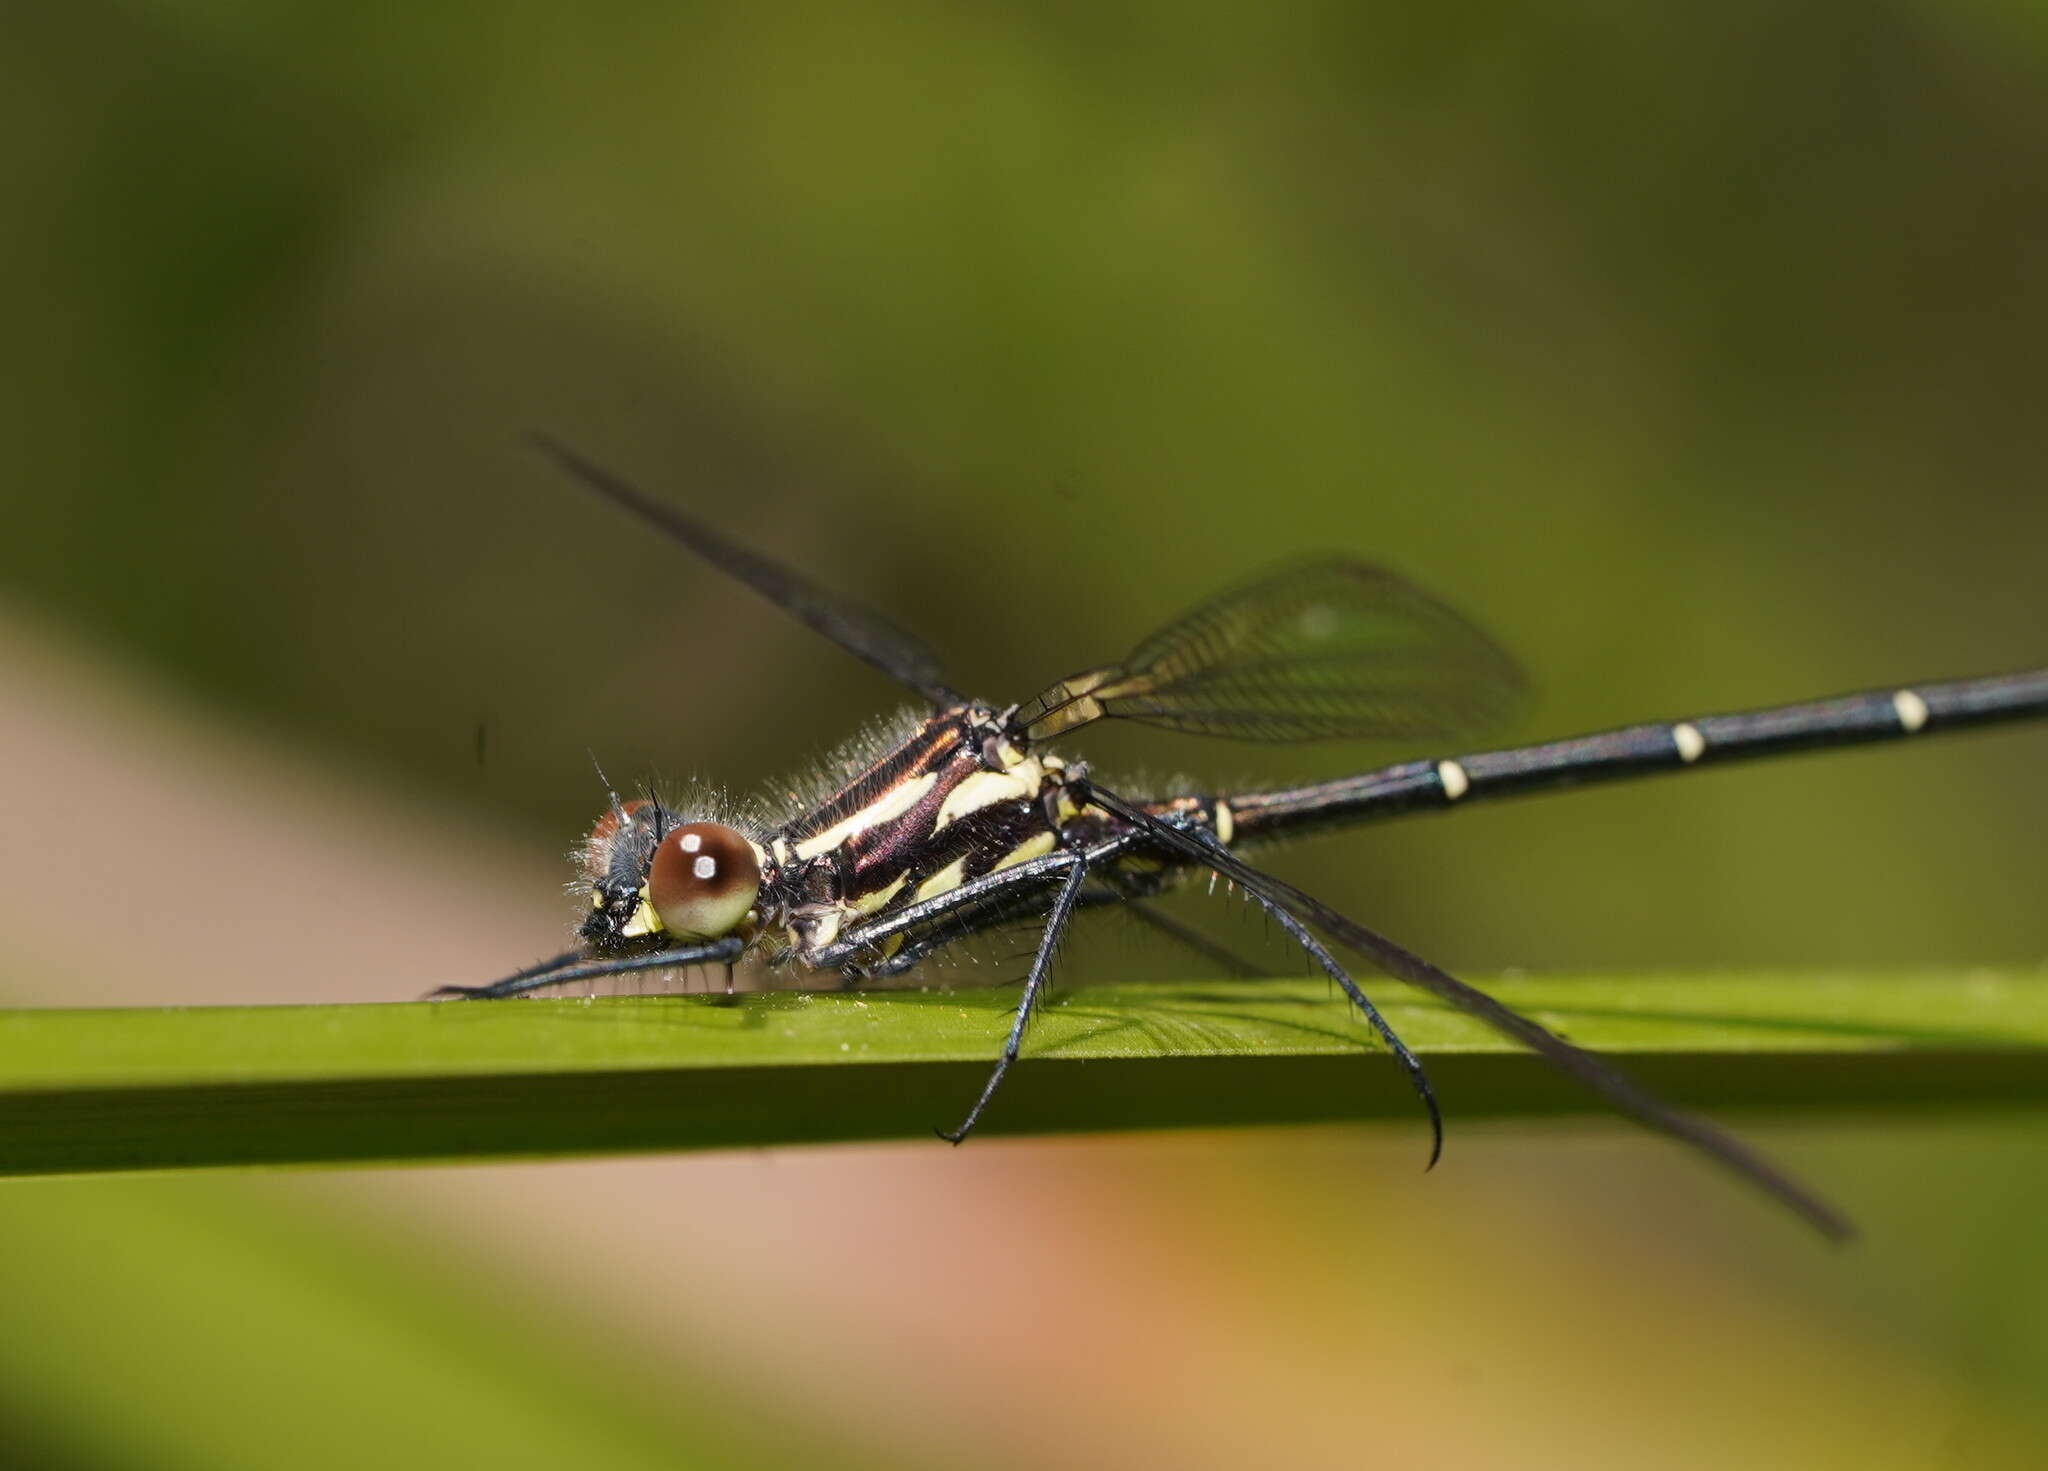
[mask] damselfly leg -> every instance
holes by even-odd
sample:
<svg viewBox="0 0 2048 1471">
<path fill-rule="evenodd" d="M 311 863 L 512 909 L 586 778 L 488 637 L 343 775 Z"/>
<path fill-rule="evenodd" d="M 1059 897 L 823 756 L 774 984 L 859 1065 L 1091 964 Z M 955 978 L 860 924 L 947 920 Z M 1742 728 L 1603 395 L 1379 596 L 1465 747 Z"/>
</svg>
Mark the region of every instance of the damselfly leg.
<svg viewBox="0 0 2048 1471">
<path fill-rule="evenodd" d="M 953 1131 L 939 1130 L 940 1136 L 957 1145 L 969 1135 L 1019 1054 L 1024 1033 L 1046 982 L 1056 950 L 1073 913 L 1090 868 L 1085 853 L 1076 850 L 1048 917 L 1012 1023 L 999 1059 L 983 1089 L 961 1124 Z"/>
<path fill-rule="evenodd" d="M 736 937 L 727 937 L 711 942 L 632 955 L 593 958 L 588 951 L 572 951 L 489 984 L 472 987 L 445 985 L 429 993 L 429 999 L 441 998 L 479 1000 L 504 999 L 546 989 L 635 972 L 676 969 L 703 964 L 731 965 L 743 952 L 746 942 Z"/>
</svg>

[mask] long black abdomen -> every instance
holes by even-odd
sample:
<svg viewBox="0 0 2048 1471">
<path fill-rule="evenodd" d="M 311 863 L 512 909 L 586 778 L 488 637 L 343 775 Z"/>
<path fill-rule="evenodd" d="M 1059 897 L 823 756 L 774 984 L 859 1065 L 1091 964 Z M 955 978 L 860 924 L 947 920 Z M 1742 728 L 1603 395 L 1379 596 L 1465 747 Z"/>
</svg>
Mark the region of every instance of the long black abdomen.
<svg viewBox="0 0 2048 1471">
<path fill-rule="evenodd" d="M 1367 774 L 1282 790 L 1227 797 L 1237 838 L 1255 840 L 1348 825 L 1479 800 L 1799 751 L 1869 743 L 2048 715 L 2048 669 L 2016 674 L 1868 692 L 1753 711 L 1631 727 L 1535 745 L 1443 759 L 1406 762 Z"/>
</svg>

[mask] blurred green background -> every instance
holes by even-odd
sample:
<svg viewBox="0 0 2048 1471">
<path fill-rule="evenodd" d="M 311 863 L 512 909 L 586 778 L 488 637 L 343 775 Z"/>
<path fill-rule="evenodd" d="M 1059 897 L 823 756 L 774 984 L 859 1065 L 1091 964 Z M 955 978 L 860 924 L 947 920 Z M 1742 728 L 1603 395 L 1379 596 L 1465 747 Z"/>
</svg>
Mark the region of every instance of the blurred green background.
<svg viewBox="0 0 2048 1471">
<path fill-rule="evenodd" d="M 561 484 L 520 442 L 541 427 L 929 635 L 968 689 L 1004 701 L 1109 655 L 1216 584 L 1307 550 L 1346 549 L 1403 569 L 1500 634 L 1538 679 L 1529 737 L 2042 662 L 2048 182 L 2048 12 L 2018 3 L 1681 7 L 1061 5 L 298 7 L 196 1 L 15 8 L 0 59 L 8 486 L 0 556 L 0 763 L 10 830 L 0 985 L 20 1004 L 396 998 L 509 969 L 559 942 L 558 854 L 589 824 L 606 769 L 767 786 L 897 699 L 882 680 Z M 46 1182 L 0 1186 L 0 1435 L 22 1461 L 75 1466 L 876 1464 L 1985 1465 L 2038 1465 L 2048 1327 L 2041 1119 L 1968 1116 L 1900 1128 L 1745 1125 L 1849 1205 L 1869 1239 L 1837 1257 L 1663 1147 L 1622 1130 L 1458 1131 L 1444 1168 L 1418 1181 L 1412 1132 L 1294 1132 L 298 1177 Z M 1455 969 L 2042 962 L 2043 737 L 2017 731 L 1500 806 L 1321 843 L 1277 866 Z M 1334 747 L 1277 751 L 1110 731 L 1085 748 L 1103 768 L 1261 783 L 1422 753 Z M 1076 974 L 1186 968 L 1114 932 L 1075 949 Z"/>
</svg>

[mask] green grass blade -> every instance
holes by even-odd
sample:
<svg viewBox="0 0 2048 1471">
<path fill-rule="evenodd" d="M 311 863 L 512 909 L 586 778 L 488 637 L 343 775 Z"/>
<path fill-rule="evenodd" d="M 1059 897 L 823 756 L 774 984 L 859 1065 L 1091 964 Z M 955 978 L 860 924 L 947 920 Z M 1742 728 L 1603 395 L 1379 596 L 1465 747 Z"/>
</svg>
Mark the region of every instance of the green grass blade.
<svg viewBox="0 0 2048 1471">
<path fill-rule="evenodd" d="M 305 1007 L 0 1011 L 0 1174 L 553 1155 L 899 1138 L 957 1121 L 996 1055 L 1013 990 Z M 1705 1108 L 1874 1110 L 1949 1103 L 2048 1102 L 2048 971 L 2011 969 L 1881 976 L 1758 973 L 1500 980 L 1495 992 L 1583 1046 L 1620 1056 L 1635 1075 L 1676 1099 Z M 1220 981 L 1068 991 L 1033 1026 L 1025 1057 L 983 1125 L 989 1134 L 1415 1117 L 1406 1083 L 1321 981 Z M 1450 1120 L 1580 1111 L 1588 1100 L 1547 1068 L 1463 1017 L 1424 1001 L 1391 1000 L 1387 1016 L 1429 1064 Z"/>
</svg>

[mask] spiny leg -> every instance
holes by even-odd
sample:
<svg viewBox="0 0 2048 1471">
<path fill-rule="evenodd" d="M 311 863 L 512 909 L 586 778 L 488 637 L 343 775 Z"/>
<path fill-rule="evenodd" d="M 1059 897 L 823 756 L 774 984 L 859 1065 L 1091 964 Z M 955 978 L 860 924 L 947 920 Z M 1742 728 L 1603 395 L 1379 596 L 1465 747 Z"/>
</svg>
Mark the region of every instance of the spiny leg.
<svg viewBox="0 0 2048 1471">
<path fill-rule="evenodd" d="M 1255 888 L 1240 886 L 1245 894 L 1279 924 L 1325 973 L 1333 980 L 1360 1011 L 1409 1075 L 1409 1080 L 1427 1110 L 1432 1133 L 1432 1148 L 1426 1169 L 1433 1169 L 1440 1159 L 1443 1141 L 1443 1126 L 1440 1110 L 1421 1060 L 1405 1045 L 1363 990 L 1314 934 L 1283 906 Z M 1218 839 L 1204 828 L 1184 828 L 1204 847 L 1220 853 L 1228 852 Z"/>
<path fill-rule="evenodd" d="M 995 907 L 968 920 L 954 921 L 905 941 L 895 953 L 871 959 L 841 961 L 840 968 L 849 991 L 870 981 L 889 978 L 908 972 L 932 956 L 1006 925 L 1040 917 L 1049 911 L 1043 893 L 1024 896 L 1023 903 Z M 1083 895 L 1080 907 L 1088 908 L 1090 896 Z"/>
<path fill-rule="evenodd" d="M 1049 970 L 1058 941 L 1077 904 L 1090 865 L 1081 851 L 1075 850 L 1063 884 L 1051 907 L 1004 1049 L 986 1085 L 961 1125 L 953 1131 L 938 1130 L 940 1136 L 957 1145 L 969 1134 L 997 1090 L 1011 1065 L 1017 1060 L 1025 1028 Z"/>
<path fill-rule="evenodd" d="M 1226 974 L 1246 979 L 1268 979 L 1272 973 L 1201 932 L 1156 908 L 1146 899 L 1134 897 L 1120 888 L 1086 890 L 1075 905 L 1078 912 L 1107 909 L 1128 915 L 1210 962 Z M 1042 892 L 1012 906 L 995 910 L 975 922 L 921 936 L 903 945 L 895 954 L 873 961 L 850 963 L 841 970 L 848 980 L 847 989 L 907 972 L 931 956 L 970 938 L 972 933 L 1043 916 L 1049 908 Z"/>
<path fill-rule="evenodd" d="M 474 1000 L 499 1000 L 540 989 L 614 975 L 714 962 L 729 964 L 744 950 L 744 942 L 734 936 L 714 942 L 633 956 L 596 958 L 577 950 L 483 986 L 444 985 L 428 993 L 428 999 L 447 998 Z"/>
<path fill-rule="evenodd" d="M 532 978 L 569 968 L 590 959 L 588 951 L 578 948 L 562 953 L 547 960 L 533 964 L 495 982 L 479 986 L 445 985 L 426 993 L 426 999 L 453 997 L 469 999 L 485 999 L 518 994 Z"/>
</svg>

